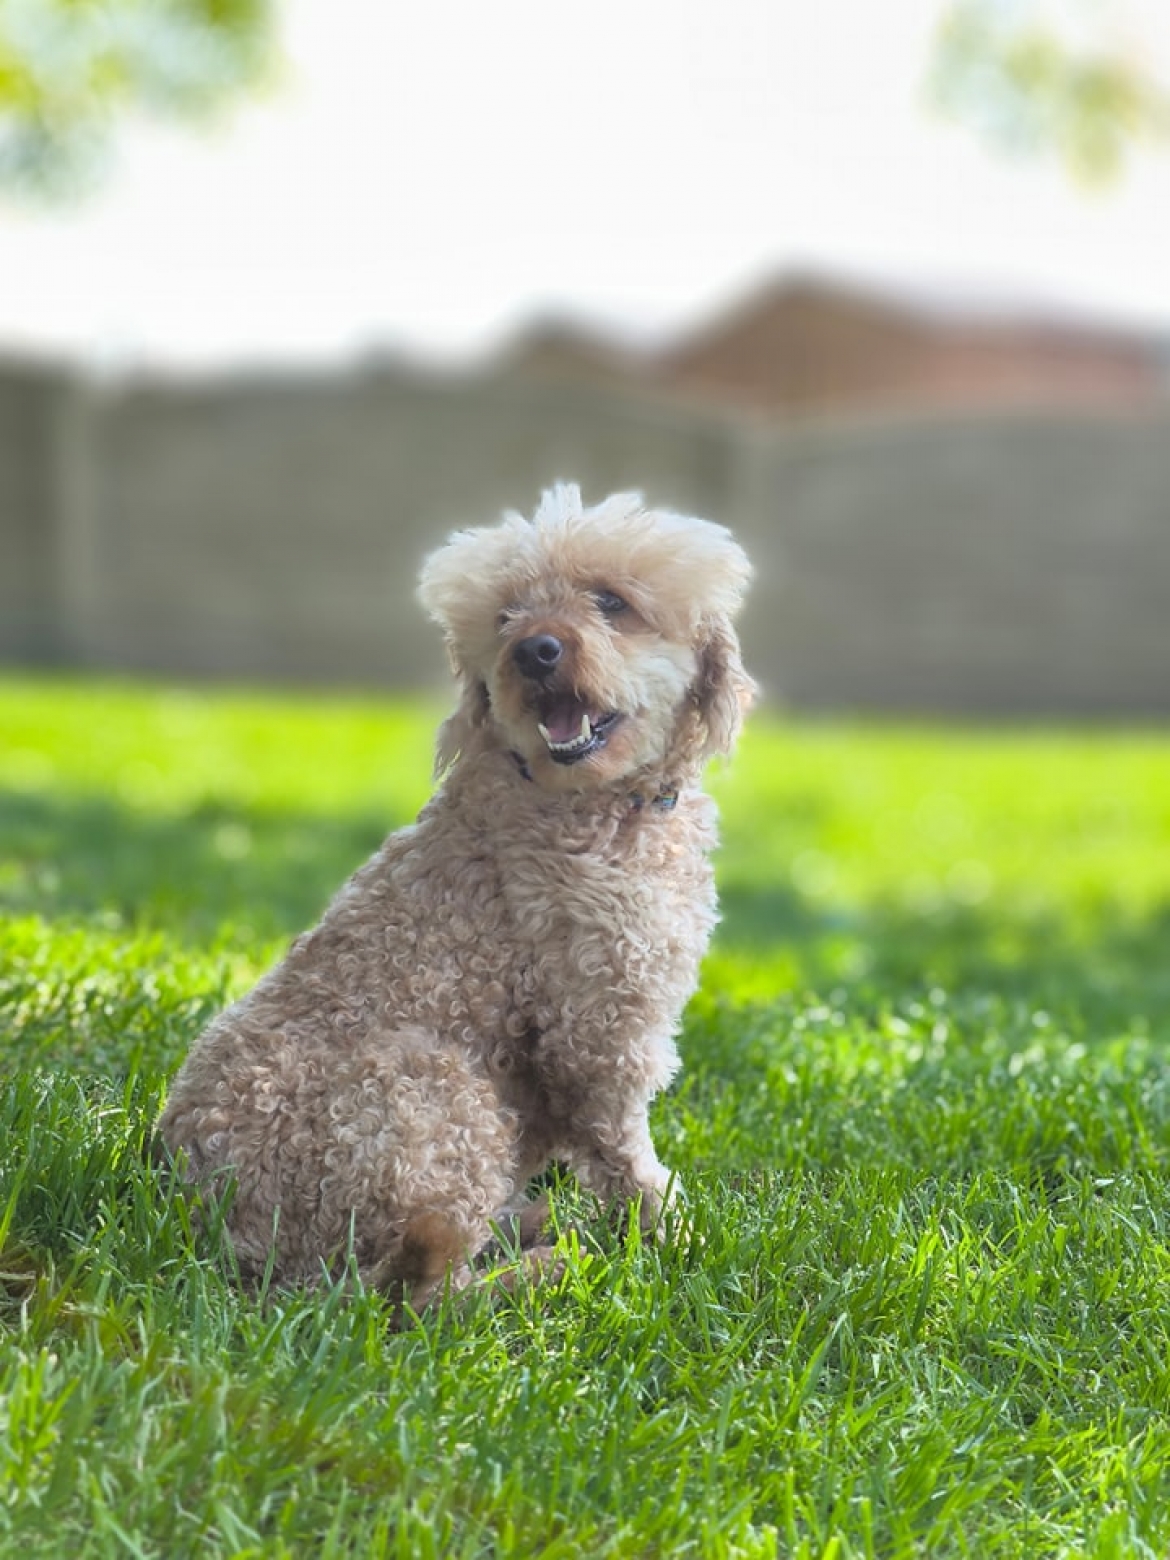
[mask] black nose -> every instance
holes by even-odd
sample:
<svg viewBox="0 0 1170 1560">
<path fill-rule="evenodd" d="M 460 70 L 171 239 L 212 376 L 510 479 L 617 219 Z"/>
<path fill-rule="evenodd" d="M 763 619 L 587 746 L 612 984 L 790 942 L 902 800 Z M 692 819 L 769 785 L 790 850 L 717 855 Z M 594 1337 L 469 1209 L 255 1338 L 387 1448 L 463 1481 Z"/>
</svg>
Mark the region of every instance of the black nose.
<svg viewBox="0 0 1170 1560">
<path fill-rule="evenodd" d="M 523 675 L 535 679 L 545 679 L 553 672 L 563 655 L 564 647 L 561 641 L 548 633 L 529 636 L 517 642 L 513 650 L 514 661 Z"/>
</svg>

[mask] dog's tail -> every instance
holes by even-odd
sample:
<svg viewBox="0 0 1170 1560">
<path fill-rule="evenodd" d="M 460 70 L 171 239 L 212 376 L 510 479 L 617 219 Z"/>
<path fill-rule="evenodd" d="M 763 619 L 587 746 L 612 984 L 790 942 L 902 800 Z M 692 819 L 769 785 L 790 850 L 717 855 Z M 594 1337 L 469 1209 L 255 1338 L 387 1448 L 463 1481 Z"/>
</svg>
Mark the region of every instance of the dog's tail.
<svg viewBox="0 0 1170 1560">
<path fill-rule="evenodd" d="M 413 1216 L 404 1229 L 400 1256 L 396 1266 L 399 1275 L 407 1284 L 432 1283 L 442 1278 L 447 1269 L 468 1259 L 466 1236 L 450 1219 L 438 1212 L 428 1212 Z"/>
</svg>

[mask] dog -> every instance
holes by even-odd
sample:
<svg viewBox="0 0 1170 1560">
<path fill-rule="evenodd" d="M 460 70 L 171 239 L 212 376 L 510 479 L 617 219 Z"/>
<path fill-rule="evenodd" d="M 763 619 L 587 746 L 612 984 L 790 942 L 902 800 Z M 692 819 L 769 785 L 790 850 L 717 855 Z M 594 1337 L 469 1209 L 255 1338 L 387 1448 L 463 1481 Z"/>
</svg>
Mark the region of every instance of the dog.
<svg viewBox="0 0 1170 1560">
<path fill-rule="evenodd" d="M 161 1136 L 188 1179 L 224 1197 L 226 1227 L 242 1277 L 304 1283 L 355 1264 L 363 1280 L 423 1304 L 441 1285 L 470 1282 L 471 1263 L 511 1216 L 532 1244 L 544 1207 L 523 1202 L 526 1183 L 556 1161 L 605 1203 L 634 1204 L 646 1229 L 656 1227 L 671 1181 L 651 1142 L 646 1111 L 679 1067 L 674 1038 L 718 913 L 709 856 L 715 841 L 714 805 L 699 787 L 705 761 L 731 751 L 754 691 L 732 625 L 751 573 L 746 555 L 721 525 L 645 508 L 639 494 L 618 494 L 589 509 L 567 483 L 547 492 L 531 521 L 511 512 L 496 526 L 459 531 L 424 562 L 418 598 L 442 630 L 461 697 L 437 737 L 437 790 L 414 824 L 393 834 L 260 984 L 211 1023 L 178 1071 L 160 1119 Z"/>
</svg>

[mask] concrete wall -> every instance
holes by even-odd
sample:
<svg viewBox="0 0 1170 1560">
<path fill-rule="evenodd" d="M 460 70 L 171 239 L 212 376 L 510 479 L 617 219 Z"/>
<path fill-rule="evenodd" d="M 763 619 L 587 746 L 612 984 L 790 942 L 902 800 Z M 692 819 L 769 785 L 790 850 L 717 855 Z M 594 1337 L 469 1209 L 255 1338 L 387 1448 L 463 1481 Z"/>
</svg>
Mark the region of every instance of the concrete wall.
<svg viewBox="0 0 1170 1560">
<path fill-rule="evenodd" d="M 709 509 L 727 488 L 728 445 L 722 435 L 643 408 L 566 390 L 552 396 L 525 383 L 416 383 L 382 376 L 358 382 L 255 385 L 224 390 L 143 390 L 105 405 L 98 422 L 102 484 L 101 615 L 89 626 L 89 658 L 101 663 L 271 677 L 408 682 L 436 673 L 442 658 L 412 599 L 420 557 L 456 523 L 485 523 L 507 505 L 529 507 L 541 487 L 565 472 L 584 472 L 593 490 L 639 483 L 671 500 Z"/>
<path fill-rule="evenodd" d="M 418 686 L 442 676 L 442 653 L 411 599 L 419 558 L 455 524 L 488 522 L 507 504 L 528 510 L 549 480 L 570 475 L 595 497 L 616 487 L 641 487 L 652 500 L 726 520 L 745 541 L 760 571 L 743 629 L 748 658 L 771 695 L 802 707 L 1111 715 L 1170 714 L 1170 416 L 1142 421 L 1087 418 L 975 419 L 766 432 L 588 385 L 542 383 L 514 374 L 476 381 L 422 380 L 392 374 L 98 390 L 51 375 L 0 374 L 0 656 L 183 674 Z"/>
<path fill-rule="evenodd" d="M 778 583 L 788 585 L 769 605 L 764 662 L 788 700 L 798 705 L 999 712 L 1121 715 L 1170 712 L 1170 420 L 1000 419 L 812 433 L 777 441 L 764 451 L 760 511 L 774 528 Z"/>
<path fill-rule="evenodd" d="M 55 511 L 56 421 L 66 393 L 66 383 L 47 371 L 0 367 L 0 656 L 48 660 L 55 657 L 57 628 Z"/>
</svg>

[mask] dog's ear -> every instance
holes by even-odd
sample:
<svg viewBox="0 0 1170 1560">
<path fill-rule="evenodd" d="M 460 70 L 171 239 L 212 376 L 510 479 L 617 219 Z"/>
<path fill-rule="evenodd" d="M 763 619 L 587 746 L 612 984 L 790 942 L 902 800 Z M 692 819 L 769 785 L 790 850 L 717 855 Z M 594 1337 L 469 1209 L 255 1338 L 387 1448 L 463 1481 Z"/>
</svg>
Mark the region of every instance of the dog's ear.
<svg viewBox="0 0 1170 1560">
<path fill-rule="evenodd" d="M 481 680 L 465 675 L 461 676 L 462 692 L 460 702 L 455 710 L 441 725 L 437 733 L 434 772 L 436 778 L 440 777 L 455 761 L 473 745 L 476 736 L 486 723 L 490 708 L 488 690 Z"/>
<path fill-rule="evenodd" d="M 735 744 L 745 716 L 753 701 L 757 687 L 743 666 L 738 640 L 729 620 L 721 617 L 709 621 L 698 651 L 698 671 L 692 694 L 700 726 L 699 753 L 702 759 L 730 752 Z"/>
</svg>

